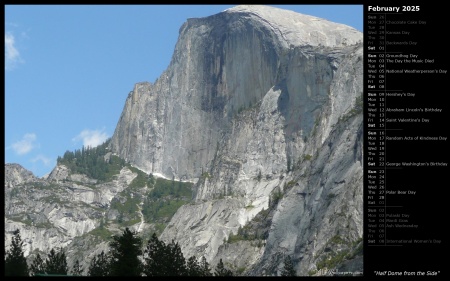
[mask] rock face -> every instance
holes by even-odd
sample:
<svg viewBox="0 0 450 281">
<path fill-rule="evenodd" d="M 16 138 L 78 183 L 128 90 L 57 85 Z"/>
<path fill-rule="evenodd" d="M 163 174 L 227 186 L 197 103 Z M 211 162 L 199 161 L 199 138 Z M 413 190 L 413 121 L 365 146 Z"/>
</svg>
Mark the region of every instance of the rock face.
<svg viewBox="0 0 450 281">
<path fill-rule="evenodd" d="M 320 106 L 327 100 L 330 84 L 336 67 L 332 62 L 332 57 L 317 54 L 313 47 L 330 48 L 334 47 L 341 48 L 362 41 L 361 33 L 350 27 L 321 19 L 275 8 L 260 6 L 239 6 L 206 18 L 188 19 L 180 29 L 180 35 L 169 67 L 154 84 L 138 83 L 129 95 L 112 140 L 111 149 L 121 157 L 148 172 L 161 173 L 170 178 L 192 179 L 197 178 L 212 167 L 212 162 L 217 152 L 217 146 L 231 126 L 233 118 L 240 112 L 261 102 L 269 90 L 280 93 L 283 86 L 284 104 L 280 104 L 286 122 L 295 123 L 295 128 L 288 128 L 290 133 L 303 132 L 306 136 L 311 129 Z"/>
<path fill-rule="evenodd" d="M 111 211 L 110 204 L 113 198 L 118 197 L 120 192 L 127 188 L 136 175 L 127 168 L 123 168 L 113 181 L 96 185 L 92 184 L 93 180 L 83 175 L 70 174 L 70 170 L 64 166 L 57 166 L 45 180 L 34 177 L 31 172 L 26 170 L 18 165 L 5 164 L 5 248 L 10 244 L 10 238 L 14 230 L 19 229 L 24 245 L 24 252 L 27 257 L 32 256 L 38 252 L 48 253 L 52 248 L 69 248 L 68 252 L 77 251 L 81 249 L 70 250 L 76 241 L 83 237 L 83 244 L 87 244 L 91 240 L 95 240 L 94 236 L 86 236 L 86 234 L 99 227 L 108 210 Z M 85 270 L 90 260 L 82 258 L 87 254 L 91 254 L 88 248 L 94 249 L 100 245 L 90 243 L 89 247 L 82 248 L 87 252 L 76 255 L 70 255 L 70 264 L 77 258 L 86 265 Z M 70 179 L 85 179 L 85 182 Z M 16 183 L 12 186 L 8 186 L 12 182 Z"/>
<path fill-rule="evenodd" d="M 178 241 L 186 255 L 205 255 L 207 259 L 216 261 L 220 245 L 260 211 L 269 207 L 269 197 L 277 190 L 284 192 L 288 183 L 296 185 L 285 194 L 275 214 L 270 232 L 260 261 L 245 266 L 253 265 L 252 274 L 274 274 L 276 268 L 265 268 L 264 264 L 274 262 L 278 266 L 282 260 L 280 254 L 292 254 L 297 261 L 303 261 L 297 266 L 298 273 L 304 275 L 316 269 L 328 240 L 335 236 L 345 236 L 345 243 L 353 242 L 362 236 L 362 188 L 361 137 L 362 113 L 360 104 L 362 96 L 362 34 L 350 27 L 321 19 L 265 6 L 239 6 L 206 18 L 188 20 L 182 27 L 172 60 L 168 68 L 154 84 L 140 82 L 129 95 L 112 140 L 111 150 L 146 171 L 160 173 L 168 177 L 198 180 L 194 204 L 182 206 L 160 237 L 168 241 L 174 239 Z M 343 219 L 350 223 L 349 229 L 341 229 Z M 338 219 L 333 217 L 342 212 L 348 217 Z M 336 255 L 343 246 L 335 246 Z M 296 194 L 309 193 L 305 198 Z"/>
<path fill-rule="evenodd" d="M 170 65 L 155 83 L 139 82 L 129 94 L 109 147 L 111 152 L 143 171 L 170 178 L 195 182 L 193 198 L 190 203 L 181 206 L 167 224 L 160 238 L 168 243 L 173 239 L 179 243 L 185 256 L 205 256 L 214 267 L 221 258 L 229 268 L 241 275 L 279 275 L 285 255 L 291 255 L 298 275 L 321 275 L 328 269 L 350 269 L 362 272 L 362 251 L 363 205 L 362 122 L 363 62 L 362 34 L 353 28 L 314 17 L 265 6 L 238 6 L 209 17 L 187 20 L 180 29 L 179 37 Z M 125 204 L 129 200 L 140 206 L 148 193 L 146 189 L 132 189 L 130 184 L 137 174 L 125 166 L 112 182 L 100 183 L 83 175 L 72 174 L 65 166 L 57 166 L 46 180 L 40 180 L 16 167 L 5 165 L 5 181 L 6 212 L 5 227 L 9 236 L 18 224 L 25 238 L 40 240 L 38 248 L 48 249 L 55 245 L 63 246 L 85 258 L 105 249 L 107 240 L 85 235 L 98 228 L 103 220 L 114 221 L 119 217 L 118 211 L 110 208 L 113 201 Z M 26 213 L 41 213 L 40 220 L 51 223 L 48 232 L 26 223 Z M 141 206 L 135 216 L 128 218 L 141 233 L 148 233 L 152 228 L 143 222 Z M 54 185 L 28 197 L 23 195 L 31 192 L 30 182 L 42 181 L 42 186 Z M 44 199 L 53 193 L 68 203 L 56 206 L 54 200 L 47 204 Z M 27 246 L 30 253 L 36 246 Z M 48 240 L 57 242 L 46 246 Z"/>
<path fill-rule="evenodd" d="M 16 186 L 16 185 L 36 180 L 36 178 L 32 173 L 21 166 L 22 165 L 16 164 L 11 164 L 7 163 L 9 164 L 5 164 L 5 188 L 10 188 Z"/>
</svg>

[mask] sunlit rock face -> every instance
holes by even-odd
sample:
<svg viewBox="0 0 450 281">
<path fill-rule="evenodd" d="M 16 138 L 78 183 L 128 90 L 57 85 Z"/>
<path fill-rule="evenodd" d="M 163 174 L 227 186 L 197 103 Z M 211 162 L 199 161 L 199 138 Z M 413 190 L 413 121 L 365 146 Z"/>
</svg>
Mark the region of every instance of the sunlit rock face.
<svg viewBox="0 0 450 281">
<path fill-rule="evenodd" d="M 282 133 L 308 135 L 321 108 L 330 98 L 330 85 L 337 69 L 339 58 L 349 50 L 345 47 L 362 41 L 362 34 L 353 28 L 314 17 L 265 6 L 238 6 L 210 17 L 189 19 L 181 26 L 178 39 L 170 65 L 153 84 L 146 82 L 136 84 L 129 94 L 112 140 L 111 149 L 124 159 L 149 172 L 160 173 L 170 178 L 190 179 L 197 178 L 205 171 L 210 169 L 218 148 L 218 144 L 232 127 L 234 118 L 247 109 L 259 105 L 269 93 L 281 95 L 266 101 L 266 107 L 275 106 L 283 118 L 277 124 L 289 125 Z M 345 94 L 351 100 L 354 91 Z"/>
<path fill-rule="evenodd" d="M 274 258 L 281 249 L 298 249 L 300 244 L 316 241 L 314 246 L 305 246 L 295 252 L 295 258 L 304 260 L 297 270 L 304 275 L 315 268 L 327 241 L 338 233 L 342 224 L 329 224 L 325 227 L 311 217 L 336 214 L 339 208 L 350 208 L 351 212 L 346 211 L 353 222 L 348 239 L 353 241 L 362 236 L 362 186 L 361 139 L 355 137 L 361 134 L 362 112 L 354 109 L 362 93 L 362 34 L 350 27 L 294 12 L 263 6 L 238 6 L 207 18 L 189 19 L 182 27 L 172 60 L 168 68 L 154 84 L 138 83 L 128 97 L 113 139 L 112 150 L 122 157 L 149 172 L 160 173 L 168 177 L 198 181 L 193 204 L 182 206 L 161 236 L 168 241 L 174 239 L 178 241 L 187 255 L 203 255 L 216 262 L 219 248 L 231 233 L 236 233 L 239 226 L 243 226 L 264 208 L 268 208 L 270 194 L 277 190 L 283 190 L 288 183 L 295 184 L 295 188 L 286 193 L 279 207 L 287 208 L 276 212 L 265 251 L 255 251 L 264 261 Z M 334 181 L 324 182 L 324 178 L 334 178 L 338 170 L 344 183 L 339 185 L 340 192 L 334 193 Z M 348 151 L 341 151 L 343 147 L 357 147 L 358 153 L 350 161 Z M 315 197 L 299 198 L 294 191 L 306 189 Z M 262 274 L 265 269 L 259 261 L 245 264 L 257 264 L 252 273 Z M 285 219 L 296 222 L 297 228 L 285 232 Z M 332 151 L 337 163 L 326 157 L 316 158 L 327 150 Z M 340 207 L 323 202 L 333 196 Z M 320 173 L 312 169 L 321 165 Z M 340 128 L 345 120 L 347 129 Z M 341 140 L 343 133 L 350 139 Z M 353 198 L 346 195 L 351 190 Z M 344 165 L 341 158 L 348 160 Z M 322 182 L 316 183 L 318 176 Z"/>
<path fill-rule="evenodd" d="M 95 250 L 100 246 L 107 250 L 106 242 L 91 242 L 95 238 L 85 235 L 99 226 L 107 213 L 112 199 L 127 188 L 136 175 L 125 167 L 116 175 L 115 179 L 107 183 L 95 184 L 96 180 L 90 179 L 85 175 L 71 174 L 68 168 L 63 165 L 57 165 L 46 179 L 40 179 L 34 176 L 31 172 L 16 164 L 5 164 L 5 249 L 8 250 L 13 231 L 19 228 L 21 237 L 24 242 L 23 249 L 26 257 L 31 258 L 37 253 L 47 253 L 52 249 L 65 248 L 68 252 L 74 245 L 74 241 L 85 240 L 81 244 L 86 246 L 76 249 L 78 255 L 71 255 L 67 254 L 70 265 L 76 258 L 87 268 L 90 260 L 84 258 L 91 254 L 90 250 Z"/>
<path fill-rule="evenodd" d="M 146 173 L 168 178 L 195 182 L 192 200 L 178 209 L 159 238 L 169 243 L 173 238 L 179 243 L 186 258 L 205 256 L 213 266 L 221 259 L 234 271 L 243 275 L 279 275 L 285 255 L 290 255 L 299 275 L 320 275 L 325 260 L 330 260 L 344 252 L 351 258 L 330 265 L 362 272 L 362 254 L 359 249 L 363 225 L 362 177 L 363 173 L 362 152 L 362 80 L 363 66 L 362 33 L 350 27 L 314 17 L 265 6 L 238 6 L 205 18 L 189 19 L 180 27 L 178 39 L 170 65 L 154 83 L 138 82 L 129 94 L 109 147 L 110 151 Z M 8 247 L 13 230 L 19 228 L 25 243 L 26 255 L 32 257 L 38 250 L 44 252 L 54 247 L 65 247 L 70 258 L 69 265 L 77 258 L 84 263 L 85 269 L 93 255 L 109 248 L 104 237 L 88 235 L 105 221 L 116 221 L 120 213 L 110 207 L 113 200 L 124 202 L 126 196 L 136 196 L 139 207 L 149 191 L 128 188 L 137 174 L 125 166 L 110 182 L 100 183 L 84 175 L 74 174 L 65 166 L 59 165 L 44 179 L 39 179 L 16 164 L 5 164 L 5 246 Z M 138 222 L 130 226 L 148 240 L 151 227 L 142 221 L 142 213 L 128 220 Z M 231 242 L 240 229 L 244 229 L 251 234 Z"/>
</svg>

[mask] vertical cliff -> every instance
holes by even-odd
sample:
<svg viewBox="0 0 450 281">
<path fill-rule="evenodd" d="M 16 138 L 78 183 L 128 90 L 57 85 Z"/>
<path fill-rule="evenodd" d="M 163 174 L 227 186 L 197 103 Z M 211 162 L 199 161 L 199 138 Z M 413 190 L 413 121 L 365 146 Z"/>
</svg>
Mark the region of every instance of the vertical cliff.
<svg viewBox="0 0 450 281">
<path fill-rule="evenodd" d="M 199 19 L 189 19 L 182 27 L 172 60 L 168 68 L 154 84 L 138 84 L 128 97 L 110 147 L 120 156 L 146 171 L 172 177 L 197 181 L 196 190 L 193 202 L 180 208 L 162 234 L 162 240 L 178 240 L 186 255 L 205 255 L 208 260 L 217 262 L 218 256 L 225 255 L 224 242 L 263 210 L 270 208 L 269 202 L 276 192 L 284 197 L 274 209 L 270 229 L 264 236 L 265 250 L 255 250 L 256 256 L 240 266 L 255 274 L 274 274 L 277 268 L 266 268 L 268 264 L 280 265 L 282 255 L 293 254 L 300 274 L 305 275 L 321 268 L 321 262 L 330 251 L 336 254 L 345 246 L 338 244 L 326 251 L 328 241 L 334 237 L 341 237 L 346 247 L 362 237 L 362 165 L 361 161 L 362 89 L 362 34 L 350 27 L 309 16 L 264 6 L 238 6 L 215 15 Z M 349 220 L 348 229 L 344 229 L 343 220 Z"/>
<path fill-rule="evenodd" d="M 217 144 L 232 125 L 232 120 L 238 113 L 259 103 L 272 87 L 289 87 L 284 93 L 284 114 L 287 122 L 297 123 L 301 113 L 302 125 L 291 125 L 290 133 L 296 133 L 302 130 L 310 131 L 319 106 L 326 98 L 333 73 L 332 66 L 324 58 L 305 52 L 300 57 L 293 53 L 302 53 L 299 47 L 342 47 L 361 41 L 363 36 L 352 28 L 324 20 L 279 9 L 262 6 L 238 6 L 207 18 L 189 19 L 180 29 L 180 33 L 170 65 L 155 83 L 138 83 L 129 95 L 112 140 L 111 149 L 121 157 L 148 172 L 159 173 L 171 178 L 190 179 L 199 178 L 202 172 L 211 168 L 211 163 L 217 151 Z"/>
</svg>

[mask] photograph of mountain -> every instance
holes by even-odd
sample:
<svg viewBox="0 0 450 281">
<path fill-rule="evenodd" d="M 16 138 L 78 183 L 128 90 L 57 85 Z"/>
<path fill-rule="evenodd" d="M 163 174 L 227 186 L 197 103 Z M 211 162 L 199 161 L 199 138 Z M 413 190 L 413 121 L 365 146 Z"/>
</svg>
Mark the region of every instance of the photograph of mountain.
<svg viewBox="0 0 450 281">
<path fill-rule="evenodd" d="M 67 134 L 68 144 L 54 144 L 58 157 L 46 156 L 43 134 L 13 122 L 15 113 L 28 114 L 28 121 L 45 115 L 32 110 L 48 111 L 35 103 L 20 108 L 12 97 L 20 94 L 20 86 L 14 84 L 12 77 L 39 59 L 26 57 L 27 51 L 16 46 L 20 43 L 19 33 L 5 32 L 6 112 L 5 150 L 7 154 L 5 165 L 5 263 L 8 274 L 15 275 L 14 265 L 25 258 L 29 268 L 22 269 L 30 275 L 147 275 L 284 276 L 363 275 L 363 32 L 354 27 L 278 6 L 238 5 L 201 17 L 183 18 L 174 45 L 165 46 L 171 57 L 152 83 L 139 77 L 115 95 L 109 87 L 100 100 L 97 89 L 88 96 L 70 92 L 73 87 L 89 90 L 96 82 L 70 75 L 84 72 L 83 63 L 61 62 L 60 75 L 37 71 L 30 76 L 22 76 L 23 83 L 41 83 L 44 79 L 64 80 L 64 85 L 44 89 L 32 85 L 42 103 L 52 102 L 39 92 L 56 90 L 61 98 L 48 121 L 40 121 L 43 127 L 53 127 L 51 136 Z M 115 67 L 114 41 L 121 37 L 104 32 L 109 47 L 97 55 L 89 42 L 80 42 L 73 49 L 93 51 L 92 56 L 84 52 L 87 61 L 97 56 L 109 55 L 89 78 Z M 165 35 L 162 23 L 161 34 L 152 36 L 141 34 L 142 42 L 126 42 L 130 49 L 121 49 L 124 55 L 135 52 L 133 45 L 156 45 Z M 53 67 L 51 54 L 58 55 L 55 45 L 65 43 L 48 40 L 48 65 Z M 140 60 L 131 60 L 119 71 L 125 76 L 140 65 Z M 47 163 L 49 172 L 40 175 L 27 166 Z M 103 118 L 115 123 L 113 129 L 101 129 Z M 351 17 L 347 10 L 354 6 L 342 6 L 334 11 Z M 14 27 L 6 6 L 6 27 Z M 166 6 L 169 14 L 183 7 Z M 119 20 L 133 21 L 133 14 L 128 14 Z M 97 24 L 86 19 L 84 23 L 95 29 Z M 63 34 L 76 34 L 78 30 L 66 29 Z M 25 155 L 40 152 L 25 162 Z M 58 13 L 58 21 L 71 20 Z M 63 126 L 77 131 L 63 133 Z M 27 35 L 40 27 L 36 23 Z M 125 30 L 143 34 L 143 30 Z M 86 106 L 75 104 L 76 98 Z M 111 84 L 117 80 L 111 73 Z M 108 100 L 118 104 L 109 106 Z M 139 9 L 152 9 L 151 5 Z"/>
</svg>

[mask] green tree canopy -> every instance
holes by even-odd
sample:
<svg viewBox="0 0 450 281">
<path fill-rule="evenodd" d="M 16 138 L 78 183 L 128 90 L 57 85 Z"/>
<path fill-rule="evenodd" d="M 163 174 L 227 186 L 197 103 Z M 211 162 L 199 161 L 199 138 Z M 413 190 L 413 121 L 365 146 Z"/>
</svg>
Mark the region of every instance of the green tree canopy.
<svg viewBox="0 0 450 281">
<path fill-rule="evenodd" d="M 22 247 L 23 247 L 23 241 L 21 240 L 20 233 L 19 229 L 17 229 L 13 232 L 13 236 L 11 239 L 11 244 L 9 249 L 6 254 L 5 265 L 5 276 L 29 276 L 29 272 L 27 263 L 24 254 Z"/>
<path fill-rule="evenodd" d="M 190 276 L 201 276 L 201 270 L 200 265 L 196 257 L 195 256 L 191 256 L 187 261 L 186 263 L 187 275 Z"/>
<path fill-rule="evenodd" d="M 93 257 L 93 258 L 90 263 L 90 265 L 88 271 L 88 276 L 109 276 L 110 274 L 110 257 L 102 251 L 101 253 Z"/>
<path fill-rule="evenodd" d="M 137 233 L 129 230 L 129 228 L 126 228 L 121 236 L 114 236 L 112 242 L 110 242 L 111 254 L 111 270 L 110 274 L 113 276 L 141 276 L 142 269 L 142 265 L 139 256 L 142 256 L 142 249 L 141 251 L 142 242 L 141 238 L 137 236 Z"/>
<path fill-rule="evenodd" d="M 296 276 L 296 272 L 294 268 L 294 265 L 292 261 L 290 256 L 289 255 L 285 257 L 284 262 L 284 267 L 281 273 L 281 276 Z"/>
<path fill-rule="evenodd" d="M 44 261 L 41 257 L 39 253 L 38 253 L 32 263 L 30 267 L 30 272 L 32 276 L 39 274 L 43 274 L 46 273 L 45 270 L 45 266 Z"/>
<path fill-rule="evenodd" d="M 144 272 L 146 276 L 170 276 L 170 272 L 167 272 L 166 265 L 167 256 L 166 247 L 165 243 L 157 238 L 156 233 L 154 233 L 149 240 L 146 247 L 144 251 L 144 257 L 145 263 L 143 272 Z"/>
<path fill-rule="evenodd" d="M 180 247 L 178 243 L 175 243 L 173 239 L 171 243 L 167 245 L 168 259 L 167 258 L 168 271 L 169 273 L 170 271 L 173 276 L 186 276 L 187 274 L 186 261 L 184 257 Z"/>
<path fill-rule="evenodd" d="M 212 272 L 211 274 L 211 269 L 209 264 L 204 256 L 202 256 L 200 263 L 200 268 L 201 276 L 213 276 Z"/>
<path fill-rule="evenodd" d="M 80 264 L 78 258 L 73 265 L 71 270 L 71 274 L 75 276 L 82 276 L 83 270 L 82 266 Z"/>
<path fill-rule="evenodd" d="M 116 156 L 112 155 L 110 156 L 108 161 L 105 160 L 105 156 L 109 151 L 108 146 L 111 139 L 108 139 L 102 144 L 96 147 L 85 147 L 83 146 L 81 150 L 78 149 L 73 152 L 67 150 L 62 157 L 58 156 L 57 161 L 58 165 L 62 164 L 68 167 L 72 173 L 79 173 L 87 175 L 88 177 L 102 181 L 109 181 L 111 175 L 119 172 L 121 168 L 125 166 L 125 161 Z"/>
<path fill-rule="evenodd" d="M 63 250 L 61 248 L 59 252 L 57 252 L 53 249 L 52 248 L 45 262 L 45 273 L 48 274 L 56 274 L 67 275 L 68 273 L 68 268 L 66 256 Z"/>
<path fill-rule="evenodd" d="M 172 242 L 166 245 L 163 241 L 160 241 L 157 237 L 155 232 L 151 237 L 144 252 L 145 259 L 144 272 L 146 276 L 188 276 L 188 270 L 185 259 L 181 250 L 179 244 L 172 240 Z"/>
<path fill-rule="evenodd" d="M 220 260 L 216 267 L 215 274 L 213 275 L 218 276 L 233 276 L 233 275 L 232 271 L 226 268 L 225 267 L 221 258 Z"/>
</svg>

